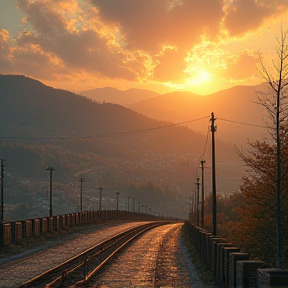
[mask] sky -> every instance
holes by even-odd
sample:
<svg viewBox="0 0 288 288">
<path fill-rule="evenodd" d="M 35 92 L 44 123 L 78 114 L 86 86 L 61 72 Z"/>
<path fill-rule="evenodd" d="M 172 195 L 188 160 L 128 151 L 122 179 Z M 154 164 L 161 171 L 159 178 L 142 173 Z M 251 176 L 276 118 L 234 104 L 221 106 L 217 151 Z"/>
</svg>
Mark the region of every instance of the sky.
<svg viewBox="0 0 288 288">
<path fill-rule="evenodd" d="M 259 55 L 268 61 L 274 57 L 277 40 L 282 29 L 288 29 L 288 0 L 107 0 L 0 0 L 0 74 L 22 74 L 40 81 L 47 85 L 76 92 L 105 87 L 113 87 L 123 90 L 134 88 L 147 89 L 162 93 L 178 90 L 190 91 L 199 94 L 207 94 L 237 85 L 255 85 L 264 81 L 257 70 L 259 63 Z"/>
</svg>

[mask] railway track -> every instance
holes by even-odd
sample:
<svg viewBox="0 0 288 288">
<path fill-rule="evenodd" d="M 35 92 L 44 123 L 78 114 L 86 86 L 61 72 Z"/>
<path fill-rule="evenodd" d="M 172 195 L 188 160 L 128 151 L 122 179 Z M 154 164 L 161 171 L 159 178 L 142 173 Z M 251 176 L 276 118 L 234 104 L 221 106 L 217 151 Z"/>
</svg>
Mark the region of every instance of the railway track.
<svg viewBox="0 0 288 288">
<path fill-rule="evenodd" d="M 110 238 L 94 246 L 46 271 L 22 284 L 19 288 L 42 287 L 48 288 L 65 287 L 82 287 L 89 282 L 90 278 L 98 272 L 102 266 L 124 247 L 134 239 L 148 230 L 167 223 L 168 222 L 154 222 L 152 223 L 147 223 L 133 228 Z"/>
</svg>

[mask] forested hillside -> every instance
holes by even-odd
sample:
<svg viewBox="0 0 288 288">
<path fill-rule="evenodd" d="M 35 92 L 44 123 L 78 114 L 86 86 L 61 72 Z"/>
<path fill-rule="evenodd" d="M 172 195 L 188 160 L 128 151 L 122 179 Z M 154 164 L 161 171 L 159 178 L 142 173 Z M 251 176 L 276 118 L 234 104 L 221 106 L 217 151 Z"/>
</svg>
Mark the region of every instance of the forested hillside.
<svg viewBox="0 0 288 288">
<path fill-rule="evenodd" d="M 188 128 L 154 120 L 119 105 L 108 103 L 98 103 L 73 93 L 48 87 L 39 82 L 23 76 L 0 76 L 0 133 L 1 137 L 0 148 L 0 157 L 5 160 L 5 201 L 14 205 L 18 203 L 15 199 L 22 199 L 29 207 L 31 214 L 41 204 L 43 214 L 48 188 L 48 175 L 45 166 L 52 166 L 56 169 L 53 173 L 56 211 L 77 210 L 79 199 L 79 176 L 83 174 L 87 210 L 97 207 L 97 187 L 101 182 L 104 187 L 107 207 L 114 204 L 115 190 L 120 190 L 124 208 L 127 195 L 149 204 L 155 213 L 170 213 L 175 216 L 186 217 L 190 206 L 189 201 L 194 185 L 199 158 L 205 152 L 207 166 L 210 166 L 210 148 L 205 135 L 193 131 Z M 242 168 L 233 146 L 217 140 L 217 161 L 219 169 L 219 188 L 223 194 L 238 189 L 241 177 L 237 172 Z M 142 188 L 148 186 L 150 191 L 152 184 L 154 193 L 144 193 Z M 207 171 L 207 182 L 211 176 Z M 210 183 L 206 188 L 209 194 Z"/>
</svg>

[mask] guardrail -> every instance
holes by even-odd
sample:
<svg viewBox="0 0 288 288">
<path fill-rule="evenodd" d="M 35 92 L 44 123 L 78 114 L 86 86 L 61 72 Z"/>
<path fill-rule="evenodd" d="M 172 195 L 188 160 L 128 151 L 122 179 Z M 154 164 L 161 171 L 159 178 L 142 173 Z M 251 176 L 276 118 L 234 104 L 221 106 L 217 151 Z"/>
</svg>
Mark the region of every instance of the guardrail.
<svg viewBox="0 0 288 288">
<path fill-rule="evenodd" d="M 157 216 L 148 214 L 124 211 L 108 210 L 102 210 L 101 213 L 98 211 L 87 211 L 48 217 L 9 222 L 0 225 L 0 246 L 4 246 L 16 243 L 21 243 L 24 239 L 45 234 L 45 233 L 50 232 L 67 229 L 69 227 L 79 225 L 96 223 L 104 220 L 137 221 L 169 220 L 173 220 L 173 218 L 161 216 Z"/>
<path fill-rule="evenodd" d="M 217 287 L 226 288 L 253 288 L 263 288 L 276 287 L 280 288 L 288 287 L 288 270 L 284 270 L 276 268 L 266 268 L 264 262 L 256 260 L 251 260 L 248 254 L 243 252 L 237 247 L 230 243 L 224 238 L 216 236 L 205 230 L 190 223 L 191 227 L 191 232 L 192 242 L 202 261 L 205 266 L 208 266 L 213 275 L 215 283 Z"/>
</svg>

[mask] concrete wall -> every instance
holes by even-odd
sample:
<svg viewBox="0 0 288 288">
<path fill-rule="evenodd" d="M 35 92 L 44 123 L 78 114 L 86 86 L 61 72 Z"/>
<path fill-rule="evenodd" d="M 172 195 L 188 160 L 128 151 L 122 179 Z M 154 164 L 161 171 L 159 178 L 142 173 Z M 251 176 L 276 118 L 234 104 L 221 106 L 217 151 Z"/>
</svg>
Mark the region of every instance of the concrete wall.
<svg viewBox="0 0 288 288">
<path fill-rule="evenodd" d="M 288 287 L 288 270 L 275 269 L 265 269 L 265 264 L 261 261 L 251 260 L 248 254 L 243 252 L 237 247 L 230 243 L 224 238 L 214 235 L 203 229 L 190 223 L 192 232 L 191 236 L 192 242 L 203 264 L 209 268 L 213 276 L 216 286 L 222 288 L 265 288 L 276 287 L 280 288 Z"/>
</svg>

